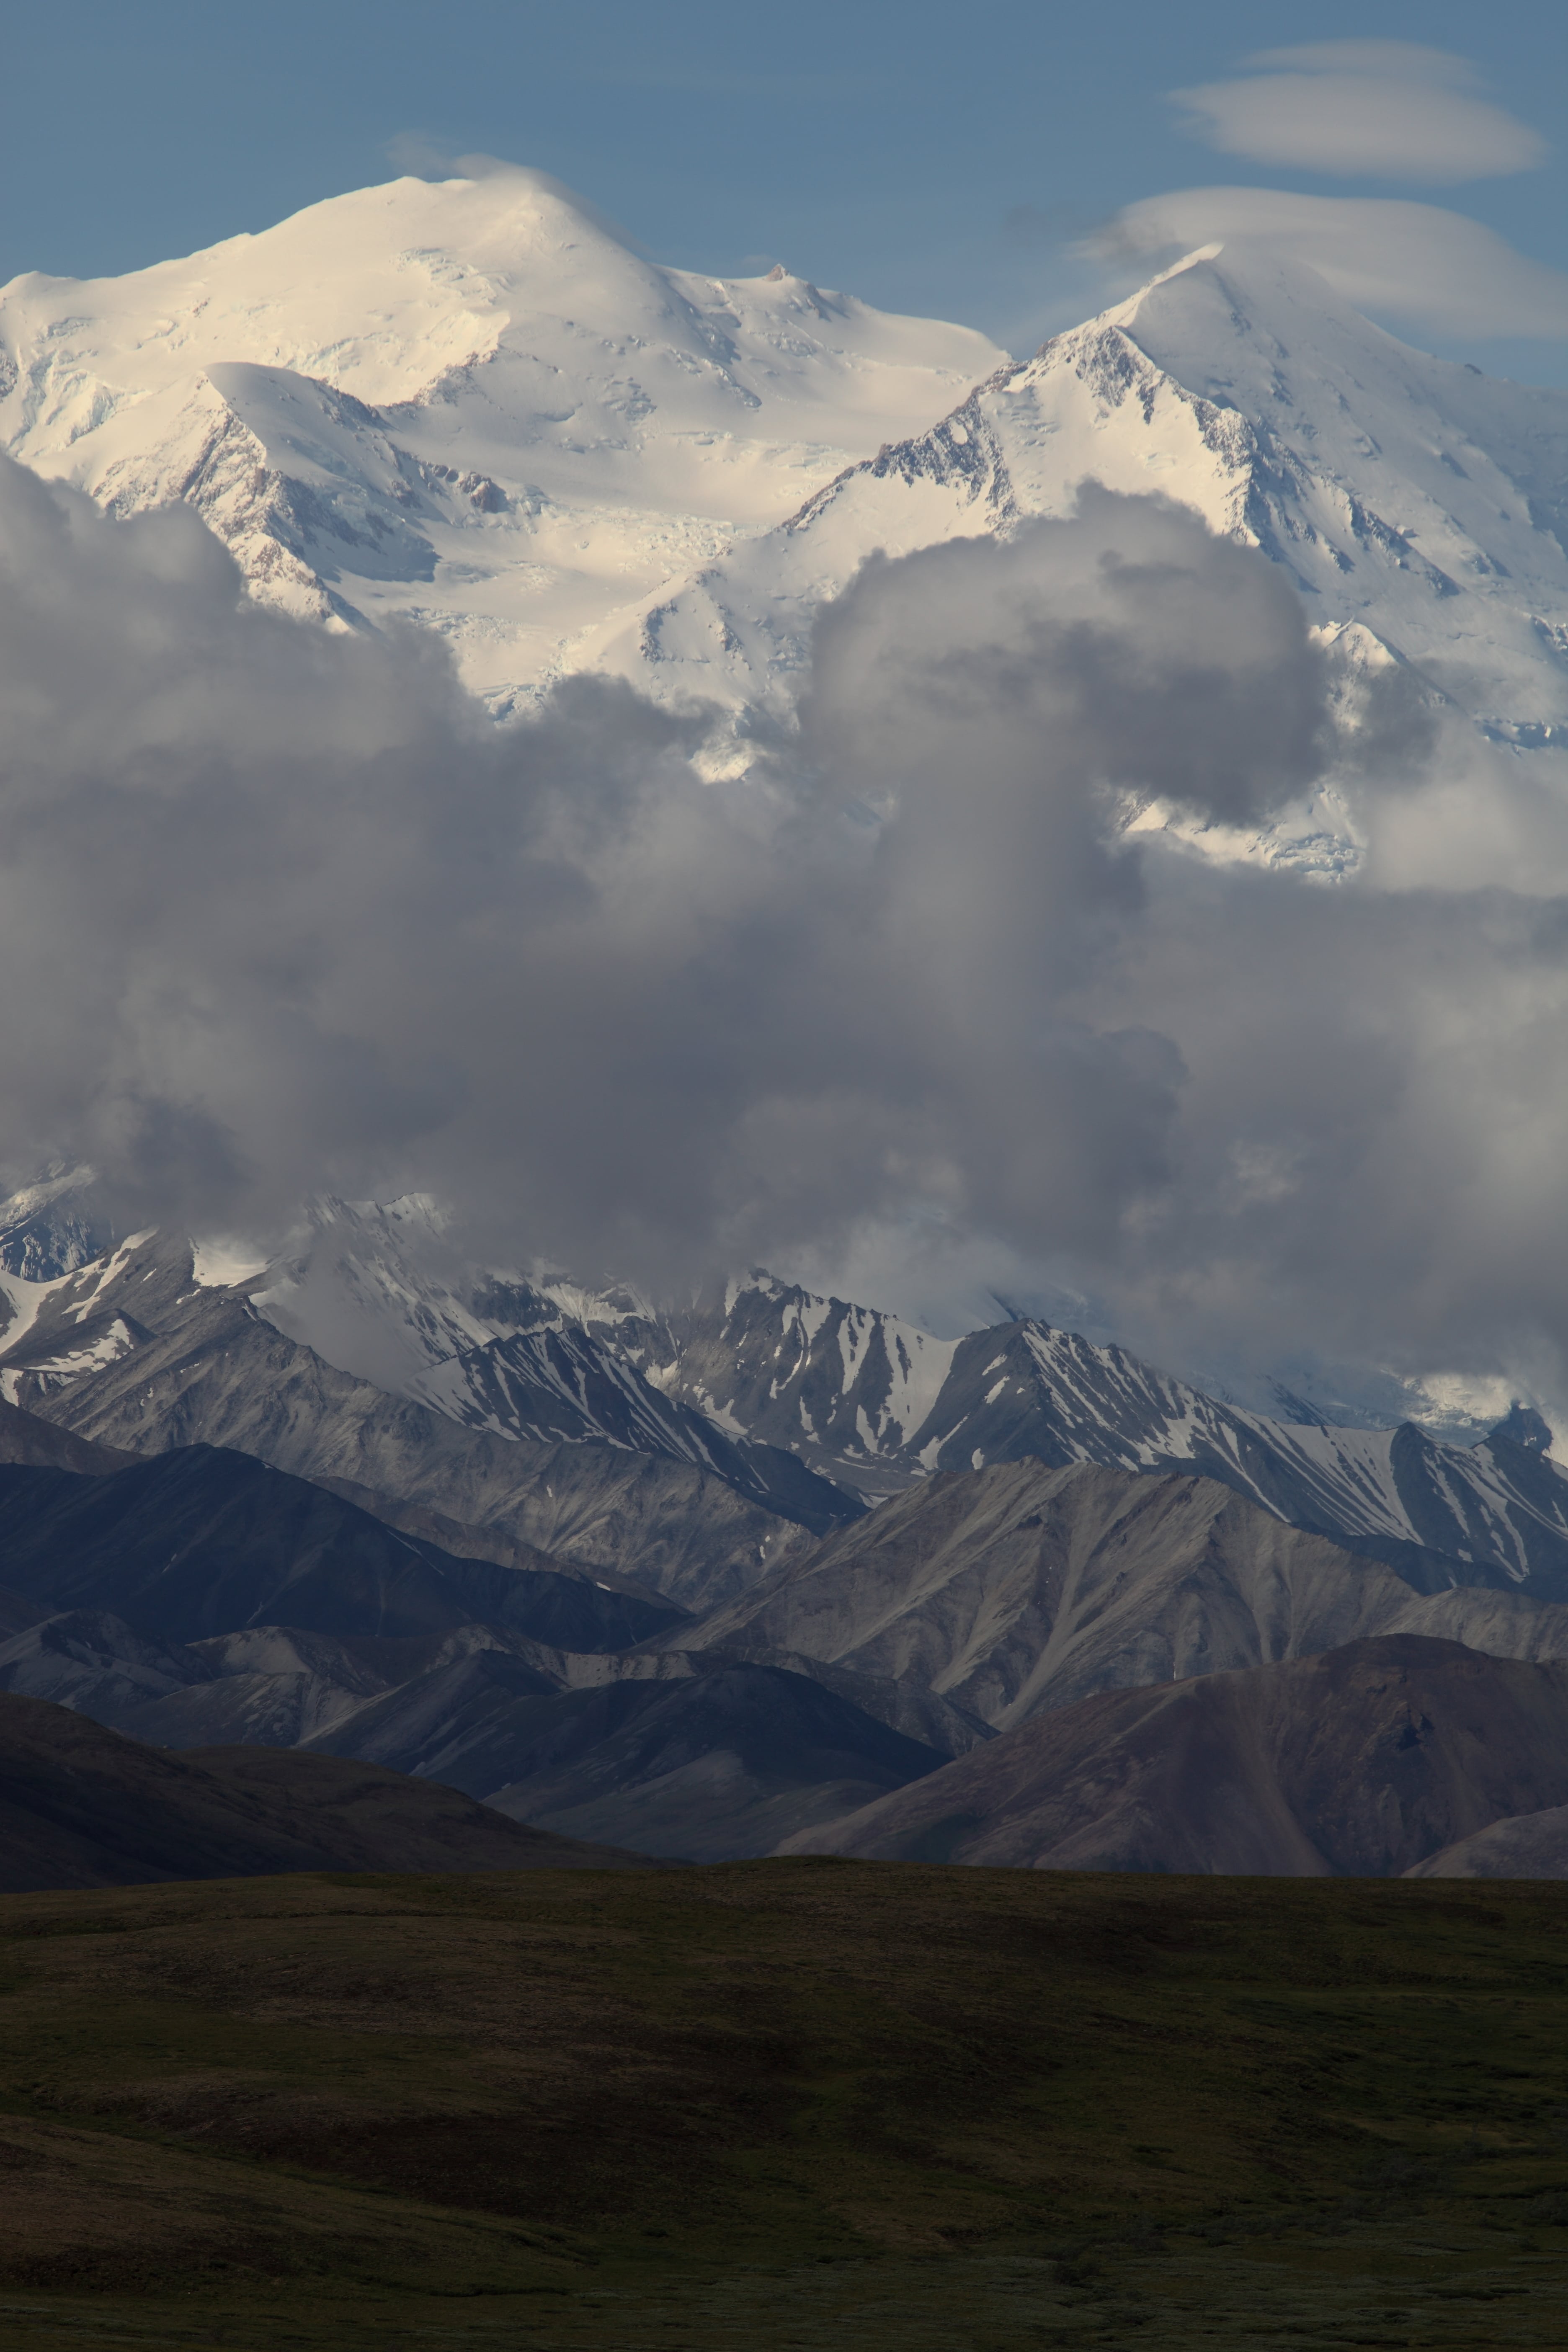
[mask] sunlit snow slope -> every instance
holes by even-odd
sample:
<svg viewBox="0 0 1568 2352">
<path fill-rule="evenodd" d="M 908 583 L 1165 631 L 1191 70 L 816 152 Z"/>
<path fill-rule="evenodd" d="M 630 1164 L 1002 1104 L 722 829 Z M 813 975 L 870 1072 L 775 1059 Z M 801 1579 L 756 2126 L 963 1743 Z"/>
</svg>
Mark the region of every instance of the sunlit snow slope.
<svg viewBox="0 0 1568 2352">
<path fill-rule="evenodd" d="M 304 615 L 413 615 L 451 639 L 468 681 L 498 708 L 571 662 L 581 637 L 789 514 L 847 464 L 927 425 L 1003 356 L 972 330 L 886 315 L 784 273 L 727 282 L 660 268 L 642 257 L 587 206 L 541 173 L 512 170 L 433 184 L 412 177 L 325 201 L 268 230 L 119 278 L 80 282 L 26 274 L 0 291 L 0 446 L 46 476 L 67 478 L 121 514 L 185 498 L 229 544 L 258 594 Z"/>
<path fill-rule="evenodd" d="M 663 697 L 788 711 L 806 661 L 812 616 L 875 549 L 899 553 L 1071 510 L 1082 481 L 1172 495 L 1287 568 L 1314 624 L 1362 665 L 1391 654 L 1491 734 L 1530 747 L 1568 735 L 1568 394 L 1500 382 L 1410 350 L 1365 320 L 1311 270 L 1242 243 L 1205 249 L 1115 308 L 1015 363 L 968 329 L 886 315 L 786 275 L 723 282 L 649 263 L 583 203 L 538 173 L 510 170 L 434 184 L 411 178 L 329 200 L 267 231 L 114 280 L 16 279 L 0 293 L 0 446 L 45 474 L 68 478 L 121 513 L 183 497 L 232 547 L 256 592 L 301 614 L 417 618 L 452 641 L 468 680 L 502 711 L 564 669 L 607 668 Z"/>
<path fill-rule="evenodd" d="M 1068 514 L 1088 478 L 1124 493 L 1163 493 L 1196 509 L 1214 530 L 1256 543 L 1288 571 L 1319 629 L 1376 639 L 1491 733 L 1533 746 L 1568 730 L 1568 394 L 1502 382 L 1410 350 L 1361 317 L 1314 272 L 1240 246 L 1194 255 L 1128 301 L 996 372 L 942 422 L 848 469 L 776 530 L 732 551 L 675 594 L 656 599 L 599 654 L 606 664 L 662 689 L 786 709 L 806 661 L 812 616 L 874 548 L 900 555 L 953 537 L 1009 532 L 1023 518 Z"/>
</svg>

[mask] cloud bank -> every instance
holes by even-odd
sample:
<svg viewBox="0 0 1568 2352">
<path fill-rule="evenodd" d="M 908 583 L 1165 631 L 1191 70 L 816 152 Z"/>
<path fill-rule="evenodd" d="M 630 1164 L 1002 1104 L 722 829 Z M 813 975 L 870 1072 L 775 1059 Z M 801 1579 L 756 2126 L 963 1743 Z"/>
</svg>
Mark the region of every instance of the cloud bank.
<svg viewBox="0 0 1568 2352">
<path fill-rule="evenodd" d="M 1159 1042 L 1037 1023 L 1051 977 L 1094 958 L 1099 921 L 1138 890 L 1134 864 L 1103 844 L 1092 783 L 1139 785 L 1155 771 L 1170 798 L 1231 815 L 1296 787 L 1318 757 L 1319 678 L 1299 612 L 1276 574 L 1177 510 L 1102 502 L 1095 520 L 1025 534 L 1014 549 L 939 551 L 926 571 L 875 570 L 825 627 L 804 753 L 748 788 L 705 788 L 689 766 L 699 732 L 613 686 L 584 680 L 558 692 L 539 719 L 495 730 L 460 691 L 432 638 L 333 639 L 250 605 L 229 558 L 193 516 L 175 509 L 121 525 L 10 465 L 0 467 L 0 986 L 29 1013 L 0 1039 L 8 1156 L 80 1155 L 114 1172 L 129 1213 L 249 1228 L 276 1222 L 315 1185 L 358 1192 L 425 1184 L 580 1265 L 768 1251 L 913 1195 L 945 1198 L 964 1216 L 1044 1186 L 1066 1231 L 1100 1231 L 1138 1169 L 1154 1167 L 1172 1061 Z M 953 656 L 905 667 L 906 645 L 945 635 L 954 599 L 971 614 Z M 966 1145 L 994 1102 L 1015 1140 L 1000 1152 Z M 1044 1108 L 1036 1069 L 1080 1103 L 1070 1122 Z"/>
<path fill-rule="evenodd" d="M 1537 132 L 1478 93 L 1479 75 L 1466 59 L 1420 45 L 1385 40 L 1340 40 L 1262 52 L 1247 61 L 1254 70 L 1244 77 L 1171 93 L 1187 117 L 1183 127 L 1218 152 L 1286 168 L 1430 183 L 1459 182 L 1527 170 L 1545 160 L 1546 143 Z"/>
<path fill-rule="evenodd" d="M 1422 1370 L 1537 1365 L 1548 1393 L 1568 1337 L 1562 1234 L 1568 1137 L 1568 852 L 1561 799 L 1472 739 L 1434 744 L 1426 714 L 1395 708 L 1372 734 L 1381 760 L 1345 770 L 1325 672 L 1284 574 L 1172 505 L 1089 493 L 1077 519 L 872 564 L 821 622 L 801 730 L 741 786 L 703 786 L 690 765 L 703 729 L 592 679 L 560 689 L 537 717 L 495 729 L 465 697 L 432 640 L 331 638 L 248 604 L 230 559 L 184 509 L 112 524 L 76 496 L 0 463 L 0 1084 L 1 1144 L 17 1176 L 53 1155 L 90 1159 L 107 1173 L 126 1219 L 275 1234 L 317 1186 L 363 1195 L 423 1186 L 458 1204 L 485 1249 L 670 1283 L 721 1263 L 839 1251 L 911 1218 L 964 1245 L 1075 1268 L 1134 1340 L 1170 1355 L 1221 1347 L 1264 1360 L 1310 1347 Z M 1129 799 L 1155 794 L 1202 822 L 1242 826 L 1298 796 L 1337 758 L 1375 845 L 1366 879 L 1336 889 L 1205 859 L 1120 828 Z M 1446 797 L 1488 815 L 1492 879 L 1479 888 L 1467 840 L 1443 863 Z"/>
</svg>

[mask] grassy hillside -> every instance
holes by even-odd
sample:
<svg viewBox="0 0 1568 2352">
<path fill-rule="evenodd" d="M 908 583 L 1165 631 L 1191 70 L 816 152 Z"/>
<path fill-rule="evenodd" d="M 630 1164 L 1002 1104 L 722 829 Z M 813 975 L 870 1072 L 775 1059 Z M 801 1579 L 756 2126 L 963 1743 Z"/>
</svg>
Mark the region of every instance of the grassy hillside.
<svg viewBox="0 0 1568 2352">
<path fill-rule="evenodd" d="M 907 2352 L 981 2352 L 1037 2345 L 1562 2347 L 1568 2307 L 1568 1885 L 1108 1878 L 797 1860 L 670 1873 L 245 1881 L 0 1898 L 0 2334 L 9 2347 L 897 2347 Z"/>
</svg>

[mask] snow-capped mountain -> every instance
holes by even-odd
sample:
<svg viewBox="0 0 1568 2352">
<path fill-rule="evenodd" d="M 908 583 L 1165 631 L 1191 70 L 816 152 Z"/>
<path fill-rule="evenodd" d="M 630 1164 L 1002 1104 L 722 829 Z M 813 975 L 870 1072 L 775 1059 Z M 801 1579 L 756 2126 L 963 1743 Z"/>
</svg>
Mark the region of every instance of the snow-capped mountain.
<svg viewBox="0 0 1568 2352">
<path fill-rule="evenodd" d="M 664 697 L 789 718 L 817 610 L 877 548 L 897 553 L 1070 511 L 1082 483 L 1170 493 L 1286 568 L 1347 674 L 1397 661 L 1432 695 L 1521 751 L 1555 742 L 1568 723 L 1568 394 L 1496 382 L 1409 350 L 1363 320 L 1310 271 L 1240 245 L 1205 250 L 1019 363 L 963 329 L 889 318 L 785 276 L 724 283 L 658 268 L 537 173 L 363 190 L 189 259 L 92 285 L 26 277 L 0 292 L 0 437 L 17 457 L 126 512 L 184 498 L 233 547 L 257 593 L 317 619 L 412 617 L 441 631 L 497 710 L 564 669 L 600 667 Z M 423 1208 L 351 1213 L 335 1205 L 310 1247 L 267 1269 L 214 1265 L 213 1280 L 253 1283 L 257 1313 L 332 1367 L 487 1435 L 660 1453 L 779 1500 L 768 1455 L 875 1498 L 931 1470 L 1017 1455 L 1210 1471 L 1288 1517 L 1386 1556 L 1527 1578 L 1560 1559 L 1561 1474 L 1525 1446 L 1440 1447 L 1418 1430 L 1330 1432 L 1236 1409 L 1039 1322 L 942 1342 L 889 1318 L 754 1277 L 675 1309 L 444 1265 Z M 96 1258 L 107 1239 L 68 1182 L 55 1179 L 15 1204 L 0 1234 L 7 1384 L 47 1401 L 144 1344 L 127 1258 Z M 1269 850 L 1335 869 L 1350 854 L 1331 809 L 1279 828 Z"/>
<path fill-rule="evenodd" d="M 541 173 L 509 169 L 479 180 L 402 180 L 321 202 L 271 229 L 118 278 L 81 282 L 26 274 L 0 291 L 0 446 L 46 476 L 69 479 L 119 514 L 184 498 L 231 547 L 257 593 L 297 614 L 379 622 L 400 613 L 447 636 L 470 685 L 500 710 L 580 656 L 584 636 L 787 516 L 847 464 L 926 425 L 1004 356 L 970 329 L 886 315 L 778 269 L 757 280 L 716 280 L 649 263 L 588 206 Z"/>
<path fill-rule="evenodd" d="M 775 530 L 731 551 L 673 594 L 650 600 L 635 625 L 602 648 L 605 664 L 660 689 L 786 711 L 807 662 L 812 616 L 875 548 L 899 555 L 954 537 L 1008 532 L 1023 518 L 1069 513 L 1086 478 L 1124 493 L 1163 493 L 1196 509 L 1214 530 L 1254 543 L 1288 570 L 1314 624 L 1363 660 L 1374 640 L 1491 732 L 1526 746 L 1568 729 L 1568 394 L 1498 381 L 1409 349 L 1363 319 L 1311 270 L 1242 246 L 1205 248 L 1108 312 L 994 373 L 941 422 L 849 468 Z"/>
<path fill-rule="evenodd" d="M 596 1444 L 680 1463 L 720 1481 L 758 1507 L 820 1533 L 864 1508 L 854 1487 L 833 1485 L 791 1453 L 719 1422 L 646 1380 L 630 1356 L 523 1286 L 507 1286 L 500 1321 L 471 1315 L 444 1283 L 422 1277 L 416 1255 L 399 1265 L 395 1243 L 400 1215 L 417 1243 L 427 1235 L 422 1202 L 384 1211 L 331 1203 L 319 1211 L 315 1255 L 262 1271 L 156 1234 L 133 1234 L 91 1265 L 41 1284 L 0 1275 L 0 1308 L 11 1307 L 11 1321 L 0 1333 L 0 1398 L 37 1410 L 147 1346 L 202 1289 L 249 1291 L 250 1311 L 326 1363 L 474 1433 L 537 1446 Z"/>
<path fill-rule="evenodd" d="M 879 1498 L 928 1475 L 1034 1457 L 1056 1467 L 1084 1461 L 1133 1472 L 1178 1471 L 1218 1479 L 1283 1519 L 1389 1563 L 1424 1590 L 1457 1583 L 1527 1582 L 1551 1598 L 1568 1594 L 1568 1477 L 1542 1451 L 1550 1434 L 1534 1416 L 1517 1412 L 1487 1442 L 1473 1447 L 1442 1444 L 1412 1423 L 1379 1430 L 1287 1423 L 1218 1402 L 1121 1349 L 1025 1318 L 943 1342 L 878 1311 L 816 1296 L 759 1274 L 648 1326 L 625 1320 L 616 1335 L 669 1393 L 690 1400 L 731 1428 L 794 1450 L 822 1475 Z"/>
<path fill-rule="evenodd" d="M 814 614 L 867 560 L 1071 511 L 1083 481 L 1173 497 L 1285 567 L 1352 692 L 1371 669 L 1404 663 L 1427 694 L 1523 749 L 1568 739 L 1568 396 L 1428 358 L 1370 324 L 1310 269 L 1241 242 L 1205 248 L 1110 310 L 1016 362 L 967 329 L 888 316 L 785 274 L 724 282 L 659 268 L 544 175 L 516 170 L 434 184 L 410 178 L 327 201 L 265 232 L 117 279 L 79 282 L 25 276 L 0 291 L 0 446 L 126 514 L 176 498 L 189 501 L 234 550 L 255 593 L 303 615 L 378 623 L 402 614 L 447 638 L 469 683 L 501 714 L 565 671 L 606 670 L 667 699 L 787 719 L 805 671 Z M 1339 872 L 1358 852 L 1331 789 L 1321 806 L 1292 814 L 1254 852 Z"/>
<path fill-rule="evenodd" d="M 744 1280 L 731 1280 L 661 1316 L 621 1313 L 612 1336 L 655 1383 L 723 1425 L 791 1450 L 826 1475 L 877 1498 L 910 1483 L 912 1444 L 943 1393 L 959 1342 L 934 1338 L 899 1318 L 786 1285 L 758 1269 Z"/>
<path fill-rule="evenodd" d="M 1288 1423 L 1218 1402 L 1122 1350 L 1028 1319 L 972 1334 L 956 1346 L 948 1381 L 908 1450 L 926 1471 L 963 1469 L 1032 1456 L 1057 1466 L 1081 1460 L 1134 1471 L 1179 1471 L 1209 1476 L 1259 1503 L 1280 1518 L 1388 1563 L 1424 1590 L 1469 1583 L 1527 1583 L 1548 1598 L 1568 1597 L 1568 1475 L 1542 1451 L 1531 1416 L 1514 1415 L 1526 1443 L 1504 1427 L 1474 1448 L 1441 1444 L 1410 1423 L 1382 1430 Z"/>
<path fill-rule="evenodd" d="M 0 1277 L 10 1276 L 37 1286 L 92 1263 L 113 1238 L 109 1223 L 96 1207 L 92 1171 L 59 1166 L 46 1177 L 0 1202 Z"/>
<path fill-rule="evenodd" d="M 89 1266 L 40 1284 L 5 1276 L 12 1322 L 0 1335 L 0 1394 L 74 1423 L 71 1402 L 150 1342 L 205 1282 L 245 1296 L 250 1313 L 340 1372 L 475 1433 L 530 1447 L 593 1444 L 689 1465 L 763 1509 L 819 1532 L 930 1475 L 1025 1459 L 1211 1476 L 1289 1523 L 1389 1564 L 1417 1588 L 1521 1585 L 1547 1600 L 1568 1599 L 1568 1475 L 1544 1452 L 1551 1433 L 1531 1415 L 1517 1412 L 1479 1446 L 1442 1444 L 1411 1423 L 1383 1430 L 1287 1423 L 1222 1402 L 1114 1348 L 1024 1318 L 945 1342 L 894 1318 L 753 1274 L 664 1312 L 629 1292 L 597 1297 L 569 1284 L 498 1275 L 456 1262 L 427 1202 L 315 1204 L 310 1232 L 285 1259 L 263 1270 L 153 1236 L 132 1236 Z"/>
</svg>

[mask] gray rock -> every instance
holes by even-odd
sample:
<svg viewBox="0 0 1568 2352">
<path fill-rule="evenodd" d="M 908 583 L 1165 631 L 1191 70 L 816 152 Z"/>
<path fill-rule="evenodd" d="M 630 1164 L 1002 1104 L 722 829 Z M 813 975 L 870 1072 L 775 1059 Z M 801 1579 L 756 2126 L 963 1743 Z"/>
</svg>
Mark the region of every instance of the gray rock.
<svg viewBox="0 0 1568 2352">
<path fill-rule="evenodd" d="M 1364 1635 L 1402 1630 L 1455 1638 L 1505 1655 L 1568 1655 L 1568 1608 L 1486 1589 L 1458 1589 L 1423 1599 L 1389 1569 L 1286 1524 L 1213 1480 L 1172 1475 L 1139 1476 L 1083 1464 L 1054 1468 L 1028 1460 L 931 1478 L 772 1574 L 755 1590 L 665 1638 L 685 1649 L 773 1650 L 935 1693 L 994 1728 L 1004 1728 L 1102 1689 L 1142 1685 L 1313 1654 Z"/>
</svg>

